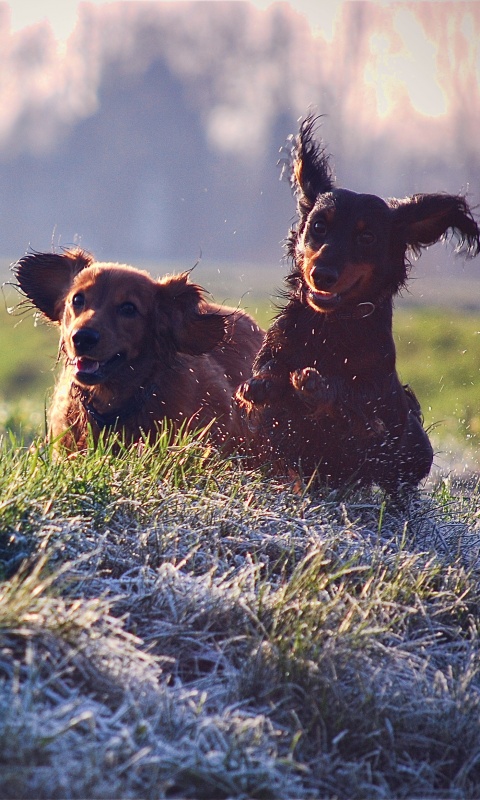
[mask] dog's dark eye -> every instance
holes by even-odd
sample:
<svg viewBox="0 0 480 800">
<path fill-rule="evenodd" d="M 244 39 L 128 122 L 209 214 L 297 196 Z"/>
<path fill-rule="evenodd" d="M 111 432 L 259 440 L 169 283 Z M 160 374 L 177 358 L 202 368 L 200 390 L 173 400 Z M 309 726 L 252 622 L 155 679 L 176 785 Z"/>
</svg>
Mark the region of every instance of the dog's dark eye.
<svg viewBox="0 0 480 800">
<path fill-rule="evenodd" d="M 325 237 L 327 233 L 327 225 L 324 220 L 320 219 L 316 219 L 311 226 L 311 230 L 315 238 L 320 239 Z"/>
<path fill-rule="evenodd" d="M 72 305 L 75 310 L 79 310 L 83 308 L 85 304 L 85 297 L 83 293 L 76 293 L 72 298 L 72 302 L 71 300 Z"/>
<path fill-rule="evenodd" d="M 137 309 L 134 303 L 128 301 L 121 304 L 118 308 L 120 314 L 125 317 L 134 317 L 137 313 Z"/>
<path fill-rule="evenodd" d="M 376 240 L 376 236 L 372 231 L 368 230 L 364 230 L 357 234 L 357 238 L 358 242 L 365 245 L 369 245 L 373 244 Z"/>
</svg>

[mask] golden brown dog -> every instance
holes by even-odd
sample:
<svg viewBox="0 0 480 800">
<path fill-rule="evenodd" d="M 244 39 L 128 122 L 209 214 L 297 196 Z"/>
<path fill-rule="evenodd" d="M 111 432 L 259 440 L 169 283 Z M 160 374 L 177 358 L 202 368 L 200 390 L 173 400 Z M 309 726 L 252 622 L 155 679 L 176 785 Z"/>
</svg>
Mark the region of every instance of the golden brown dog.
<svg viewBox="0 0 480 800">
<path fill-rule="evenodd" d="M 62 443 L 69 451 L 86 448 L 89 424 L 96 442 L 103 431 L 119 431 L 127 444 L 145 437 L 155 439 L 159 422 L 165 419 L 194 428 L 211 423 L 211 434 L 218 445 L 231 435 L 231 397 L 237 386 L 250 377 L 252 361 L 262 342 L 262 332 L 252 318 L 242 311 L 212 305 L 205 300 L 201 288 L 190 281 L 187 273 L 155 280 L 146 272 L 124 265 L 97 262 L 86 252 L 77 249 L 61 253 L 29 253 L 15 265 L 14 270 L 20 289 L 39 311 L 60 328 L 60 356 L 64 362 L 49 414 L 49 438 Z"/>
</svg>

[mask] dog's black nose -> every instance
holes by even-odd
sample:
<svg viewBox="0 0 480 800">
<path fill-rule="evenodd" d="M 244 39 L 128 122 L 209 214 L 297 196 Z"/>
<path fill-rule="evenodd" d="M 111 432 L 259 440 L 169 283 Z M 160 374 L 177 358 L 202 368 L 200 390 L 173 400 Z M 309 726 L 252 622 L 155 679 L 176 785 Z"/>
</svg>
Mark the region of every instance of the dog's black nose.
<svg viewBox="0 0 480 800">
<path fill-rule="evenodd" d="M 337 281 L 339 276 L 337 271 L 330 267 L 319 265 L 317 264 L 312 271 L 311 277 L 316 288 L 320 291 L 329 291 Z"/>
<path fill-rule="evenodd" d="M 100 334 L 95 329 L 89 328 L 80 328 L 72 335 L 72 339 L 75 349 L 76 355 L 82 355 L 87 353 L 92 350 L 94 346 L 99 342 Z"/>
</svg>

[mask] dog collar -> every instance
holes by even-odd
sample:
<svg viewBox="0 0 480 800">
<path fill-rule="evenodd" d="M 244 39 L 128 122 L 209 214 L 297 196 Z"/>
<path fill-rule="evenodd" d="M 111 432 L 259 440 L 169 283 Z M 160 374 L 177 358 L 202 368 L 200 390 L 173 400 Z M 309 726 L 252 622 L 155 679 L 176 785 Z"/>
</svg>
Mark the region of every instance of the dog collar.
<svg viewBox="0 0 480 800">
<path fill-rule="evenodd" d="M 112 411 L 102 413 L 97 410 L 91 402 L 89 402 L 87 393 L 80 389 L 80 400 L 87 414 L 96 424 L 102 430 L 123 424 L 127 419 L 140 411 L 146 402 L 155 393 L 156 387 L 154 383 L 149 386 L 135 393 L 129 401 L 123 406 Z"/>
<path fill-rule="evenodd" d="M 363 319 L 368 317 L 372 315 L 376 308 L 375 304 L 369 301 L 360 303 L 350 311 L 339 312 L 335 315 L 340 318 L 349 319 Z"/>
</svg>

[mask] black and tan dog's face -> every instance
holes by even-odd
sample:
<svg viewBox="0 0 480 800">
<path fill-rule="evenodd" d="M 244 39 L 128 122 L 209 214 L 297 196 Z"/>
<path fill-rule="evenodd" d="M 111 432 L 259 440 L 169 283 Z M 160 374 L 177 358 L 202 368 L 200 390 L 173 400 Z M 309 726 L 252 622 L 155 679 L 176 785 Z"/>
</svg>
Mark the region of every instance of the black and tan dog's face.
<svg viewBox="0 0 480 800">
<path fill-rule="evenodd" d="M 15 267 L 19 287 L 34 305 L 48 319 L 60 327 L 61 349 L 72 372 L 72 379 L 84 387 L 119 382 L 134 389 L 153 363 L 170 366 L 177 353 L 199 355 L 209 351 L 223 339 L 226 324 L 224 315 L 205 312 L 202 291 L 196 284 L 190 283 L 187 273 L 155 280 L 147 273 L 129 266 L 107 263 L 95 263 L 90 255 L 82 251 L 68 251 L 62 254 L 32 253 L 21 259 Z"/>
<path fill-rule="evenodd" d="M 296 249 L 296 259 L 308 291 L 306 295 L 308 303 L 315 309 L 323 311 L 333 310 L 347 304 L 367 302 L 378 294 L 378 285 L 382 284 L 390 267 L 390 243 L 391 211 L 381 198 L 371 195 L 358 194 L 341 188 L 321 195 L 308 216 Z"/>
<path fill-rule="evenodd" d="M 293 261 L 293 277 L 301 280 L 304 296 L 309 305 L 318 312 L 332 313 L 346 306 L 367 303 L 373 307 L 385 297 L 395 295 L 406 282 L 409 264 L 407 257 L 408 251 L 416 253 L 437 241 L 449 232 L 456 237 L 469 255 L 478 254 L 480 247 L 480 231 L 464 197 L 443 193 L 414 195 L 403 199 L 385 199 L 369 194 L 362 194 L 336 187 L 323 145 L 314 139 L 314 117 L 308 117 L 302 124 L 292 152 L 291 177 L 292 187 L 297 198 L 298 224 L 291 230 L 287 240 L 287 250 Z"/>
</svg>

